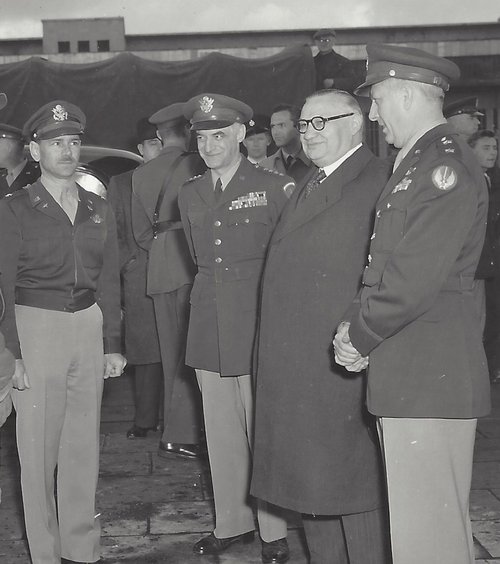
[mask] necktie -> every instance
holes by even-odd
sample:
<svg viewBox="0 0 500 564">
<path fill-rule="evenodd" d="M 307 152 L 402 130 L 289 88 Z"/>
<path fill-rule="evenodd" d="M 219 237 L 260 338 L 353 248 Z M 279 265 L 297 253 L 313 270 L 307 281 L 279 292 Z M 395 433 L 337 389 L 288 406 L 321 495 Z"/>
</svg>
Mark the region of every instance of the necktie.
<svg viewBox="0 0 500 564">
<path fill-rule="evenodd" d="M 489 191 L 491 188 L 491 180 L 489 176 L 485 171 L 484 174 L 486 182 Z"/>
<path fill-rule="evenodd" d="M 220 178 L 221 177 L 219 177 L 216 182 L 214 189 L 215 199 L 217 201 L 219 200 L 223 192 L 222 187 L 222 182 Z"/>
<path fill-rule="evenodd" d="M 294 161 L 294 157 L 291 155 L 290 155 L 286 158 L 285 165 L 285 170 L 288 170 L 293 163 Z"/>
<path fill-rule="evenodd" d="M 325 179 L 326 175 L 323 169 L 319 168 L 317 172 L 308 182 L 305 187 L 304 192 L 304 198 L 306 198 L 320 185 L 321 181 Z"/>
</svg>

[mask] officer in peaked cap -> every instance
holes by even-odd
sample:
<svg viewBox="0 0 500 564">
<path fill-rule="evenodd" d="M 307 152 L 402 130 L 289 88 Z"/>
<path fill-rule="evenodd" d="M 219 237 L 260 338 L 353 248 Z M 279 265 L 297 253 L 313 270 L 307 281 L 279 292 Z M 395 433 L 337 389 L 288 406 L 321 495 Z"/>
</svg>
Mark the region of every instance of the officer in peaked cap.
<svg viewBox="0 0 500 564">
<path fill-rule="evenodd" d="M 229 126 L 236 123 L 243 124 L 252 118 L 253 114 L 252 108 L 243 102 L 225 95 L 208 93 L 195 96 L 185 103 L 184 108 L 184 116 L 190 121 L 192 130 L 196 131 L 228 127 Z"/>
<path fill-rule="evenodd" d="M 137 149 L 146 162 L 158 156 L 162 147 L 161 140 L 158 136 L 156 127 L 151 123 L 147 117 L 143 117 L 138 120 L 136 124 L 136 130 L 134 139 L 137 144 Z"/>
<path fill-rule="evenodd" d="M 55 100 L 44 105 L 31 116 L 24 125 L 23 129 L 23 133 L 26 138 L 35 141 L 43 140 L 52 138 L 62 135 L 80 135 L 84 133 L 86 122 L 86 117 L 82 110 L 77 106 L 71 103 L 59 100 Z"/>
<path fill-rule="evenodd" d="M 378 419 L 388 487 L 393 561 L 402 564 L 437 562 L 441 564 L 469 564 L 475 559 L 468 510 L 473 448 L 477 419 L 490 411 L 489 380 L 478 307 L 482 293 L 474 275 L 483 247 L 487 208 L 487 188 L 475 155 L 446 121 L 441 110 L 444 94 L 459 76 L 459 69 L 453 62 L 413 48 L 385 45 L 368 45 L 367 78 L 356 92 L 371 97 L 370 119 L 379 123 L 387 141 L 399 148 L 393 173 L 379 199 L 360 298 L 340 325 L 334 341 L 336 360 L 350 371 L 359 371 L 359 362 L 369 362 L 367 407 Z M 407 512 L 412 512 L 412 527 L 408 527 Z"/>
<path fill-rule="evenodd" d="M 184 114 L 197 134 L 198 151 L 210 170 L 185 183 L 179 191 L 179 207 L 191 254 L 198 268 L 191 295 L 191 309 L 187 341 L 186 362 L 195 369 L 202 397 L 205 426 L 216 511 L 216 526 L 214 532 L 195 543 L 193 550 L 199 554 L 219 554 L 238 541 L 249 541 L 255 527 L 252 507 L 248 502 L 250 457 L 249 446 L 251 442 L 253 389 L 251 380 L 254 336 L 257 324 L 258 290 L 268 242 L 287 198 L 287 190 L 295 185 L 289 177 L 253 165 L 240 154 L 239 146 L 245 137 L 245 124 L 252 116 L 252 109 L 242 102 L 219 94 L 199 94 L 186 103 Z M 259 501 L 258 516 L 263 562 L 284 563 L 289 557 L 286 535 L 286 522 L 264 503 Z"/>
<path fill-rule="evenodd" d="M 170 126 L 180 121 L 182 122 L 186 120 L 184 114 L 184 110 L 185 104 L 181 102 L 177 102 L 179 103 L 174 103 L 162 108 L 149 117 L 149 122 L 155 125 L 158 129 Z"/>
<path fill-rule="evenodd" d="M 63 560 L 95 563 L 99 558 L 100 529 L 95 506 L 95 493 L 98 475 L 100 408 L 104 378 L 120 375 L 126 363 L 121 354 L 121 319 L 118 250 L 115 221 L 109 203 L 78 185 L 74 178 L 80 155 L 80 136 L 85 126 L 85 116 L 79 108 L 64 101 L 57 100 L 42 107 L 30 117 L 24 128 L 33 158 L 40 163 L 41 176 L 36 182 L 0 200 L 0 269 L 6 305 L 1 327 L 8 348 L 16 358 L 12 397 L 17 414 L 17 443 L 20 461 L 25 524 L 31 557 L 34 562 L 59 562 Z M 57 505 L 54 490 L 54 473 L 57 466 Z"/>
<path fill-rule="evenodd" d="M 243 144 L 247 151 L 247 157 L 249 161 L 255 164 L 258 164 L 267 157 L 267 150 L 271 142 L 269 119 L 266 115 L 256 114 L 246 124 L 246 135 Z"/>
<path fill-rule="evenodd" d="M 478 101 L 477 97 L 469 97 L 469 98 L 457 100 L 445 105 L 444 108 L 444 115 L 447 120 L 464 139 L 464 140 L 468 141 L 470 137 L 478 131 L 480 124 L 480 119 L 485 115 L 477 110 Z"/>
<path fill-rule="evenodd" d="M 9 124 L 0 123 L 0 169 L 4 169 L 0 174 L 0 198 L 8 194 L 20 189 L 29 184 L 33 183 L 40 175 L 40 170 L 38 164 L 34 161 L 27 159 L 24 150 L 24 138 L 22 130 Z"/>
</svg>

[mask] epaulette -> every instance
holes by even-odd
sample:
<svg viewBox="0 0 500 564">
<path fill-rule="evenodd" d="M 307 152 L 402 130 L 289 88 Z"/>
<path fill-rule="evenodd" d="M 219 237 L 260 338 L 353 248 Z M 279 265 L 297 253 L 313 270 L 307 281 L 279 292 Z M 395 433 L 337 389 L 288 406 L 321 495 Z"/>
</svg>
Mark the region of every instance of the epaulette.
<svg viewBox="0 0 500 564">
<path fill-rule="evenodd" d="M 274 169 L 267 168 L 260 165 L 256 165 L 256 169 L 257 168 L 268 173 L 271 173 L 275 175 L 284 177 L 286 175 Z"/>
<path fill-rule="evenodd" d="M 202 177 L 204 175 L 200 174 L 199 174 L 192 177 L 187 180 L 186 180 L 184 184 L 187 184 L 192 182 Z"/>
<path fill-rule="evenodd" d="M 17 197 L 19 197 L 25 194 L 30 185 L 27 185 L 17 190 L 12 193 L 7 194 L 3 197 L 6 199 L 13 199 Z"/>
<path fill-rule="evenodd" d="M 449 135 L 445 135 L 439 138 L 436 143 L 436 146 L 439 153 L 445 155 L 451 155 L 459 157 L 461 156 L 461 151 L 460 147 L 453 138 L 454 137 Z"/>
</svg>

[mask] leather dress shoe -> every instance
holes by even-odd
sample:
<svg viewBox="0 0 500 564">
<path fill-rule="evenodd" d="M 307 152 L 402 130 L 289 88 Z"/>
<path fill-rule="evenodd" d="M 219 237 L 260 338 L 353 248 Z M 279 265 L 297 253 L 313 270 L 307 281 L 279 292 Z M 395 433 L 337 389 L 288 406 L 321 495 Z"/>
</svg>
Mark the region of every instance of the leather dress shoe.
<svg viewBox="0 0 500 564">
<path fill-rule="evenodd" d="M 141 438 L 145 438 L 150 430 L 154 430 L 154 428 L 146 428 L 138 426 L 134 424 L 131 428 L 127 431 L 126 436 L 128 439 Z"/>
<path fill-rule="evenodd" d="M 261 555 L 263 564 L 280 564 L 284 563 L 288 561 L 290 557 L 288 544 L 286 538 L 282 538 L 271 542 L 262 541 L 262 550 Z"/>
<path fill-rule="evenodd" d="M 229 546 L 238 542 L 245 544 L 251 543 L 254 539 L 254 531 L 250 531 L 246 533 L 226 538 L 216 538 L 213 532 L 196 542 L 193 547 L 193 552 L 202 555 L 216 555 L 226 550 Z"/>
<path fill-rule="evenodd" d="M 194 458 L 198 457 L 199 453 L 198 445 L 194 444 L 174 443 L 160 441 L 158 453 L 159 457 L 168 457 L 172 454 L 178 455 L 190 458 Z"/>
</svg>

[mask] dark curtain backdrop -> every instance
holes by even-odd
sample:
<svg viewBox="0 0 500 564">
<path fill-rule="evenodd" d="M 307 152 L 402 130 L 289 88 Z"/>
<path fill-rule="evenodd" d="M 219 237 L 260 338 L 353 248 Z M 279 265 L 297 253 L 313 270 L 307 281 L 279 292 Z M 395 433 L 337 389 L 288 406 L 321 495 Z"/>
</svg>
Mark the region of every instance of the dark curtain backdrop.
<svg viewBox="0 0 500 564">
<path fill-rule="evenodd" d="M 0 121 L 21 127 L 27 118 L 40 106 L 55 99 L 62 99 L 77 104 L 87 114 L 87 127 L 84 143 L 130 149 L 135 146 L 134 132 L 137 120 L 154 112 L 170 103 L 184 101 L 202 92 L 222 93 L 242 100 L 250 105 L 255 112 L 269 114 L 277 103 L 301 104 L 304 98 L 314 90 L 315 78 L 311 51 L 308 46 L 288 48 L 275 56 L 258 59 L 244 59 L 216 53 L 212 53 L 200 59 L 176 62 L 157 62 L 126 53 L 101 62 L 89 64 L 61 64 L 34 57 L 18 63 L 0 65 L 0 91 L 8 93 L 9 105 L 0 112 Z"/>
</svg>

